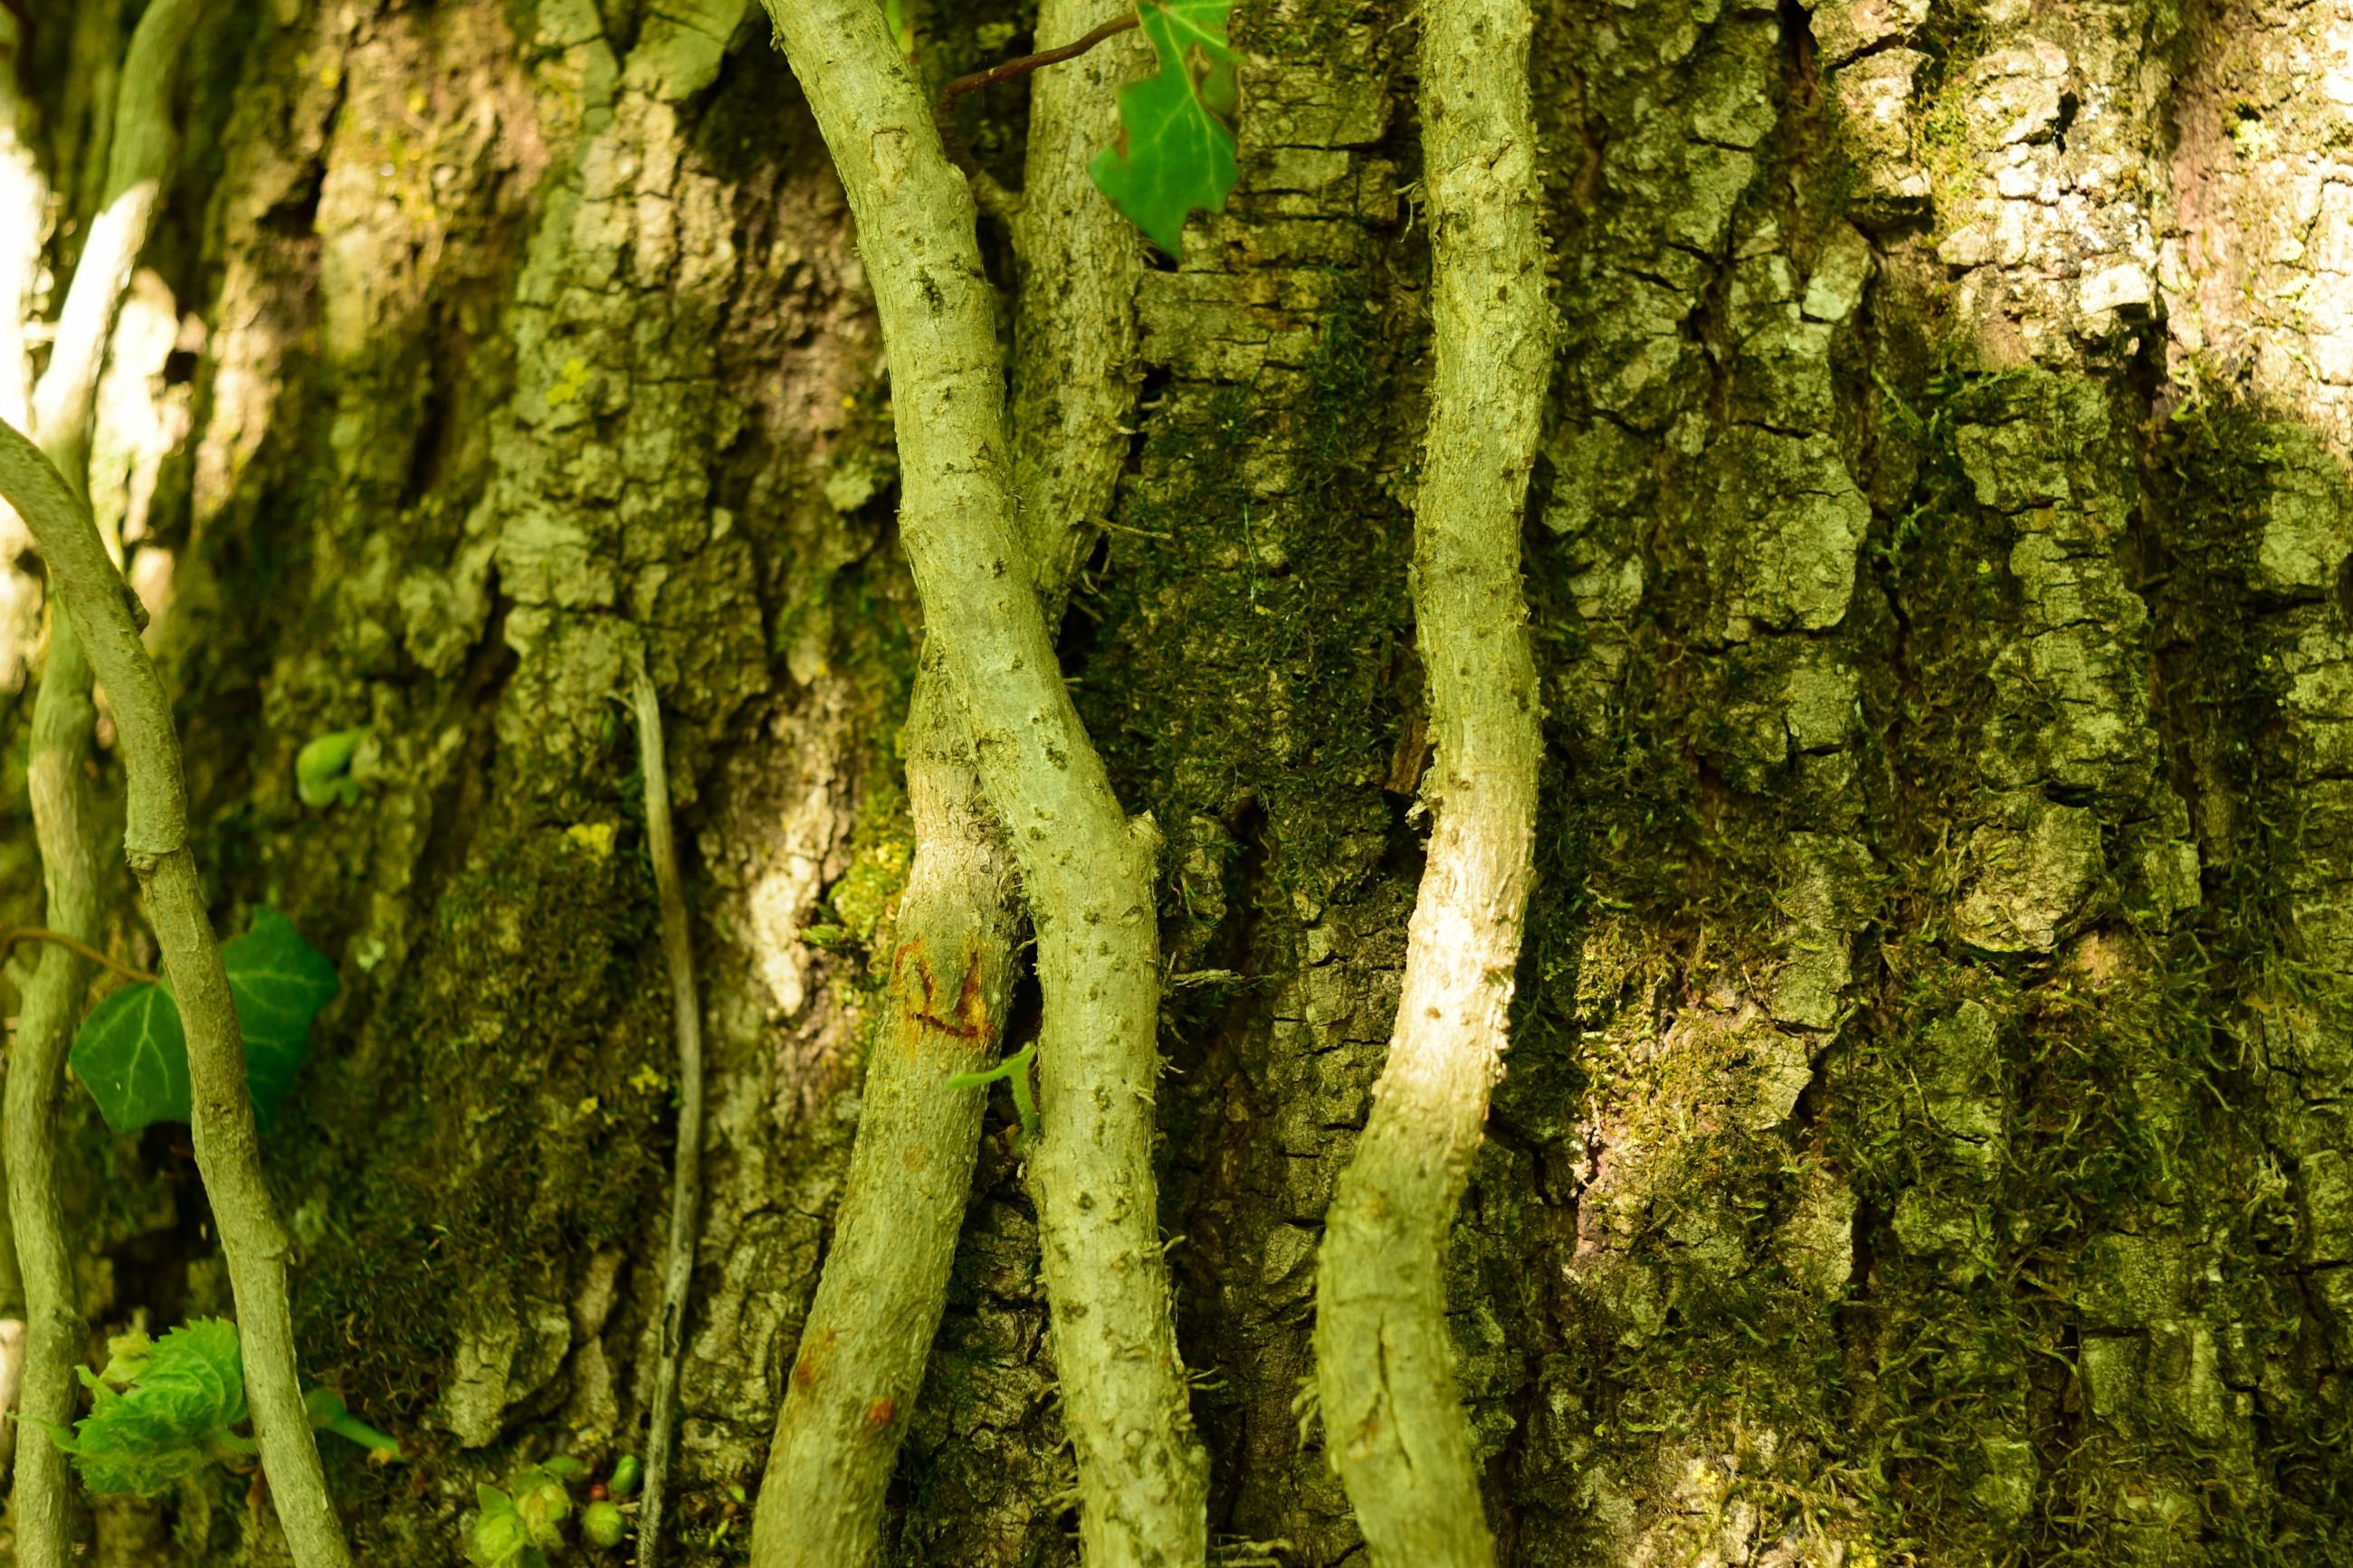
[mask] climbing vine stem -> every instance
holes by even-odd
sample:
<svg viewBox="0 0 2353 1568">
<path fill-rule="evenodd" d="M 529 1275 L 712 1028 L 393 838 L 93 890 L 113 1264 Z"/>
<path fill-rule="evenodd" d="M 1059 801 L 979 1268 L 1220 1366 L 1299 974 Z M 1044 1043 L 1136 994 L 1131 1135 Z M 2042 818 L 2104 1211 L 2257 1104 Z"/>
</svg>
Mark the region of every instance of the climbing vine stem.
<svg viewBox="0 0 2353 1568">
<path fill-rule="evenodd" d="M 325 1482 L 298 1381 L 286 1274 L 289 1242 L 264 1178 L 237 1018 L 187 835 L 185 779 L 168 700 L 133 619 L 129 588 L 110 558 L 88 508 L 38 448 L 15 427 L 0 425 L 0 495 L 22 515 L 43 556 L 53 587 L 111 700 L 128 778 L 124 847 L 174 987 L 187 1040 L 195 1159 L 213 1210 L 235 1300 L 249 1405 L 271 1498 L 297 1568 L 348 1568 L 351 1560 Z"/>
<path fill-rule="evenodd" d="M 951 79 L 942 89 L 934 107 L 934 119 L 948 153 L 961 164 L 967 162 L 955 131 L 953 110 L 956 99 L 1082 56 L 1108 39 L 1139 27 L 1141 18 L 1133 11 L 1100 25 L 1070 44 L 1045 49 Z"/>
<path fill-rule="evenodd" d="M 982 781 L 1018 863 L 1035 929 L 1044 1016 L 1038 1049 L 1041 1133 L 1031 1159 L 1055 1360 L 1080 1475 L 1082 1553 L 1092 1565 L 1200 1564 L 1206 1558 L 1206 1461 L 1195 1433 L 1175 1333 L 1152 1157 L 1157 1052 L 1158 954 L 1153 890 L 1159 837 L 1148 818 L 1128 821 L 1066 689 L 1013 518 L 996 309 L 979 254 L 973 195 L 945 156 L 923 92 L 871 0 L 771 0 L 770 12 L 849 199 L 889 353 L 902 474 L 901 530 L 933 643 L 965 722 Z"/>
<path fill-rule="evenodd" d="M 42 928 L 20 928 L 0 931 L 0 954 L 21 943 L 31 942 L 59 948 L 130 981 L 152 984 L 157 981 L 157 975 L 113 959 L 99 948 L 61 932 Z"/>
<path fill-rule="evenodd" d="M 1548 381 L 1554 335 L 1546 292 L 1528 65 L 1533 15 L 1529 0 L 1429 0 L 1421 58 L 1421 121 L 1432 224 L 1435 371 L 1416 523 L 1412 586 L 1436 747 L 1430 793 L 1436 823 L 1412 917 L 1396 1026 L 1367 1124 L 1335 1191 L 1319 1264 L 1315 1350 L 1325 1437 L 1377 1568 L 1491 1568 L 1495 1560 L 1464 1415 L 1456 1395 L 1443 1282 L 1446 1245 L 1500 1066 L 1531 874 L 1542 737 L 1520 570 L 1519 533 Z"/>
<path fill-rule="evenodd" d="M 856 1142 L 826 1262 L 780 1414 L 754 1524 L 754 1556 L 758 1568 L 849 1568 L 873 1561 L 886 1489 L 939 1321 L 968 1191 L 984 1101 L 976 1079 L 1012 1077 L 1026 1149 L 1039 1128 L 1029 1074 L 1034 1048 L 982 1074 L 1002 1032 L 1018 936 L 1014 864 L 992 815 L 939 647 L 927 647 L 903 731 L 907 795 L 916 849 L 888 941 L 889 986 L 877 1005 Z M 1058 621 L 1071 579 L 1116 491 L 1136 395 L 1134 296 L 1144 260 L 1136 232 L 1092 189 L 1088 161 L 1116 132 L 1115 85 L 1146 53 L 1134 37 L 1085 58 L 1049 48 L 1069 66 L 1038 78 L 1031 90 L 1023 191 L 1010 226 L 1022 284 L 1014 320 L 1012 467 L 1024 499 L 1022 546 L 1049 626 Z M 1093 26 L 1118 0 L 1041 0 L 1037 25 L 1039 40 L 1132 32 Z"/>
</svg>

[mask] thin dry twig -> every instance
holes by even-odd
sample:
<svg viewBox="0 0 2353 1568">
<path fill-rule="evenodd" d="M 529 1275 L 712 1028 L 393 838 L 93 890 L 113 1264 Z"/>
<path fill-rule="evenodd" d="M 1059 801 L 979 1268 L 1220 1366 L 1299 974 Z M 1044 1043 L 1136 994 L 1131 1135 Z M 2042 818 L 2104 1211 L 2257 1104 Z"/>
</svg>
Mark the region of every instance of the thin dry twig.
<svg viewBox="0 0 2353 1568">
<path fill-rule="evenodd" d="M 1105 41 L 1140 26 L 1139 14 L 1131 12 L 1095 27 L 1070 44 L 1020 57 L 950 80 L 942 89 L 933 112 L 944 148 L 955 163 L 969 174 L 975 166 L 954 127 L 953 107 L 957 98 L 1082 56 Z"/>
</svg>

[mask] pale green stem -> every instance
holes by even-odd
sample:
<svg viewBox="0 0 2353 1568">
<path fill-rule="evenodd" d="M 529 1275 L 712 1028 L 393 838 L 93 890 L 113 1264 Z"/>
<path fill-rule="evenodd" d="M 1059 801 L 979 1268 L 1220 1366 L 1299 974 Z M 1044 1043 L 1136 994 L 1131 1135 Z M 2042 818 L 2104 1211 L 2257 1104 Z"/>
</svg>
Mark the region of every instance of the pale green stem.
<svg viewBox="0 0 2353 1568">
<path fill-rule="evenodd" d="M 1435 366 L 1424 467 L 1418 490 L 1413 591 L 1436 746 L 1430 792 L 1436 823 L 1414 910 L 1395 1028 L 1367 1125 L 1335 1192 L 1319 1264 L 1315 1350 L 1325 1437 L 1377 1568 L 1490 1568 L 1494 1561 L 1466 1422 L 1456 1391 L 1443 1280 L 1447 1238 L 1479 1143 L 1505 1038 L 1532 864 L 1542 735 L 1520 573 L 1520 531 L 1555 342 L 1546 286 L 1528 59 L 1533 20 L 1530 0 L 1429 0 L 1422 26 L 1421 119 L 1432 225 Z"/>
<path fill-rule="evenodd" d="M 1176 1347 L 1152 1158 L 1159 972 L 1154 886 L 1159 837 L 1148 819 L 1127 820 L 1066 689 L 1027 564 L 1012 505 L 994 302 L 981 262 L 972 194 L 943 153 L 928 102 L 871 0 L 771 0 L 770 12 L 849 195 L 889 353 L 902 475 L 902 535 L 942 667 L 964 714 L 987 796 L 1004 827 L 1036 929 L 1045 1012 L 1039 1048 L 1042 1132 L 1031 1159 L 1055 1361 L 1080 1473 L 1082 1552 L 1092 1568 L 1205 1562 L 1207 1474 Z"/>
<path fill-rule="evenodd" d="M 892 931 L 890 987 L 870 1047 L 858 1136 L 829 1251 L 785 1396 L 754 1526 L 754 1562 L 761 1568 L 861 1568 L 874 1560 L 885 1492 L 943 1310 L 985 1099 L 970 1083 L 997 1051 L 1015 963 L 1018 929 L 1014 864 L 995 826 L 936 645 L 927 648 L 908 715 L 906 779 L 917 848 Z M 1015 328 L 1015 468 L 1025 544 L 1050 624 L 1057 619 L 1071 577 L 1115 491 L 1135 397 L 1134 294 L 1143 266 L 1141 241 L 1092 186 L 1085 163 L 1116 132 L 1115 83 L 1135 65 L 1134 39 L 1116 41 L 1033 78 L 1024 195 L 1013 227 L 1022 284 Z M 1117 8 L 1116 0 L 1043 0 L 1036 32 L 1041 48 L 1082 35 Z M 1031 1119 L 1025 1059 L 1016 1086 L 1025 1124 Z"/>
<path fill-rule="evenodd" d="M 201 11 L 202 0 L 158 0 L 141 16 L 123 61 L 101 210 L 89 230 L 57 327 L 47 367 L 31 396 L 31 413 L 42 452 L 83 491 L 97 385 L 115 314 L 150 228 L 172 152 L 171 87 Z M 56 1113 L 66 1056 L 91 977 L 87 962 L 54 946 L 46 952 L 26 993 L 0 1128 L 5 1138 L 10 1219 L 22 1265 L 28 1323 L 20 1409 L 26 1418 L 62 1425 L 72 1417 L 82 1334 L 58 1186 Z M 58 616 L 52 605 L 47 661 L 36 706 L 29 792 L 49 903 L 48 928 L 92 946 L 100 939 L 96 807 L 83 773 L 95 725 L 90 661 L 69 614 Z M 24 1445 L 15 1479 L 16 1553 L 26 1568 L 63 1568 L 69 1560 L 69 1481 L 63 1455 L 47 1443 Z"/>
</svg>

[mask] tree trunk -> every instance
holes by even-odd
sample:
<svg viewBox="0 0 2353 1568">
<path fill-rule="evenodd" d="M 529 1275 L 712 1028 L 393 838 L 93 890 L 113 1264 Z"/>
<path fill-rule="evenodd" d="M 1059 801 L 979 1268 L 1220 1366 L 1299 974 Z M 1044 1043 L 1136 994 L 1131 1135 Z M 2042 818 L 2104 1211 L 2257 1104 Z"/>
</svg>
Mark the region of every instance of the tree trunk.
<svg viewBox="0 0 2353 1568">
<path fill-rule="evenodd" d="M 1508 1564 L 2311 1563 L 2353 1560 L 2353 184 L 2333 140 L 2353 89 L 2353 11 L 2104 0 L 1551 1 L 1533 50 L 1545 224 L 1562 337 L 1524 546 L 1546 735 L 1536 874 L 1504 1076 L 1450 1250 L 1456 1368 L 1500 1559 Z M 841 188 L 758 5 L 602 0 L 209 5 L 183 76 L 179 166 L 114 336 L 90 477 L 97 509 L 121 523 L 185 738 L 195 845 L 224 935 L 275 907 L 335 961 L 343 984 L 262 1154 L 290 1232 L 301 1371 L 404 1441 L 405 1467 L 325 1453 L 357 1562 L 402 1568 L 459 1561 L 480 1483 L 547 1455 L 641 1452 L 668 1212 L 672 1034 L 625 671 L 641 637 L 663 707 L 709 1043 L 704 1220 L 686 1339 L 670 1563 L 735 1563 L 856 1130 L 861 1068 L 912 844 L 897 746 L 923 632 L 897 540 L 889 373 Z M 1430 356 L 1411 8 L 1395 0 L 1242 0 L 1241 185 L 1140 283 L 1142 416 L 1117 503 L 1060 629 L 1063 668 L 1123 805 L 1162 829 L 1161 1216 L 1210 1478 L 1212 1561 L 1327 1566 L 1361 1549 L 1309 1394 L 1316 1245 L 1388 1046 L 1423 847 L 1427 716 L 1407 589 Z M 885 1562 L 1014 1568 L 1076 1563 L 1075 1501 L 1013 1116 L 993 1101 L 944 1321 L 888 1502 Z M 67 1206 L 93 1363 L 107 1333 L 229 1310 L 228 1282 L 183 1128 L 114 1139 L 71 1089 Z M 138 8 L 29 0 L 19 132 L 55 195 L 46 321 L 97 205 L 115 65 Z M 24 766 L 41 661 L 42 573 L 11 517 L 0 567 L 0 921 L 40 920 Z M 276 1522 L 223 1468 L 153 1500 L 101 1500 L 83 1525 L 102 1564 L 281 1562 Z M 929 81 L 1022 51 L 1030 9 L 902 3 Z M 963 141 L 1008 185 L 1019 181 L 1026 88 L 964 100 Z M 292 759 L 316 735 L 364 726 L 353 803 L 302 805 Z M 104 893 L 113 951 L 152 968 L 153 942 L 113 854 Z M 102 705 L 96 782 L 119 824 L 122 773 Z M 1003 227 L 982 221 L 1008 312 L 1018 281 Z M 1025 984 L 1007 1046 L 1039 1027 Z"/>
</svg>

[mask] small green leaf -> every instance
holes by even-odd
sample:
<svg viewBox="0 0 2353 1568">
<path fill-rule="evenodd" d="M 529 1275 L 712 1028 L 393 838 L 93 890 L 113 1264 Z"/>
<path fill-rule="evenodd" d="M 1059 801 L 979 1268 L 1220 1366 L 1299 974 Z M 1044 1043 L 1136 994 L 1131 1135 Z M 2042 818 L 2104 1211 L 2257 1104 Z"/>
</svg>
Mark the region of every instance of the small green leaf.
<svg viewBox="0 0 2353 1568">
<path fill-rule="evenodd" d="M 153 1352 L 153 1342 L 144 1331 L 135 1327 L 124 1334 L 110 1337 L 108 1342 L 109 1361 L 97 1375 L 100 1381 L 118 1390 L 127 1388 L 140 1377 Z"/>
<path fill-rule="evenodd" d="M 542 1467 L 532 1467 L 518 1472 L 509 1479 L 513 1509 L 524 1526 L 530 1543 L 542 1548 L 557 1548 L 565 1543 L 561 1525 L 572 1511 L 572 1501 L 563 1479 Z"/>
<path fill-rule="evenodd" d="M 247 1419 L 237 1328 L 223 1319 L 199 1319 L 167 1333 L 150 1349 L 127 1390 L 118 1393 L 102 1376 L 79 1370 L 92 1395 L 92 1413 L 77 1423 L 71 1438 L 54 1426 L 45 1427 L 56 1446 L 71 1456 L 86 1485 L 94 1492 L 154 1495 L 226 1455 L 250 1455 L 252 1445 L 231 1429 Z M 118 1355 L 107 1371 L 116 1373 L 123 1360 Z"/>
<path fill-rule="evenodd" d="M 323 808 L 339 801 L 347 805 L 355 805 L 360 797 L 360 787 L 347 773 L 354 754 L 370 731 L 362 727 L 320 735 L 301 748 L 296 760 L 298 795 L 303 805 Z"/>
<path fill-rule="evenodd" d="M 518 1568 L 537 1556 L 523 1521 L 516 1510 L 512 1499 L 500 1489 L 477 1483 L 478 1517 L 470 1534 L 466 1556 L 468 1563 L 481 1568 Z"/>
<path fill-rule="evenodd" d="M 259 1129 L 269 1131 L 306 1054 L 311 1023 L 340 989 L 336 971 L 323 954 L 302 940 L 284 916 L 265 908 L 256 911 L 249 931 L 222 945 L 221 954 L 244 1044 L 248 1088 Z M 185 1037 L 181 1017 L 167 984 L 126 986 L 94 1008 L 78 1033 L 69 1058 L 112 1131 L 127 1134 L 157 1121 L 187 1122 L 192 1111 Z"/>
<path fill-rule="evenodd" d="M 156 1121 L 186 1121 L 190 1116 L 191 1094 L 185 1033 L 175 1003 L 164 985 L 138 983 L 112 994 L 91 1011 L 78 1032 L 69 1058 L 72 1068 L 91 1095 L 109 1127 L 117 1133 L 134 1132 Z"/>
<path fill-rule="evenodd" d="M 1220 210 L 1237 178 L 1236 139 L 1231 121 L 1238 102 L 1234 67 L 1239 58 L 1227 40 L 1231 0 L 1139 0 L 1137 16 L 1159 62 L 1155 75 L 1120 89 L 1121 138 L 1092 161 L 1089 172 L 1108 199 L 1166 253 L 1180 256 L 1184 224 L 1193 209 Z"/>
<path fill-rule="evenodd" d="M 953 1089 L 977 1088 L 1000 1079 L 1007 1081 L 1014 1098 L 1022 1130 L 1018 1143 L 1026 1144 L 1041 1135 L 1039 1114 L 1030 1087 L 1029 1069 L 1035 1057 L 1035 1041 L 1012 1055 L 1002 1058 L 994 1068 L 979 1072 L 954 1075 L 946 1079 L 946 1087 Z"/>
<path fill-rule="evenodd" d="M 256 910 L 248 931 L 225 944 L 221 952 L 245 1047 L 248 1088 L 260 1130 L 270 1131 L 278 1109 L 290 1090 L 306 1051 L 311 1021 L 339 992 L 339 979 L 332 963 L 298 934 L 290 921 L 266 907 Z"/>
</svg>

